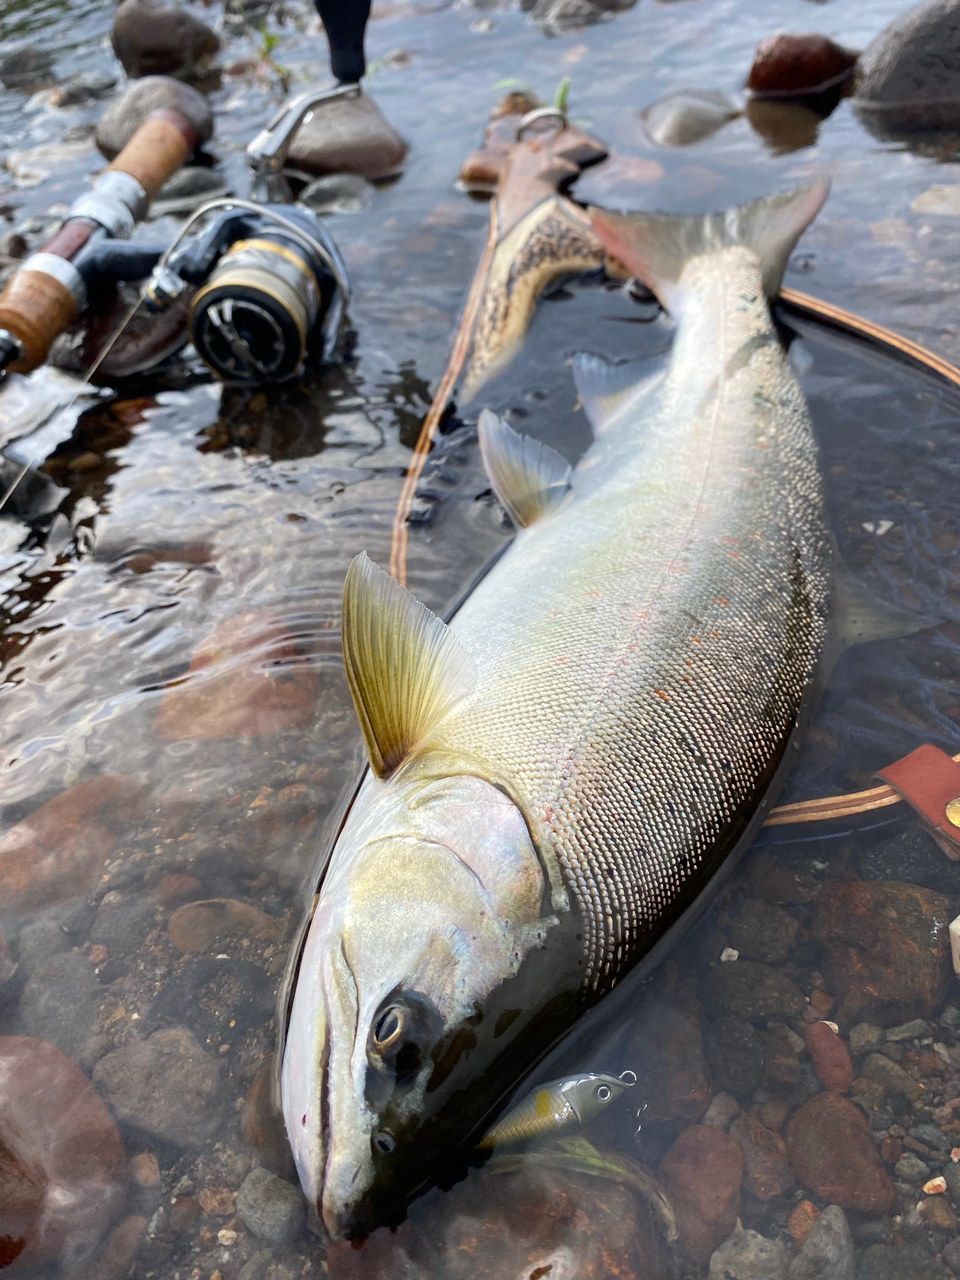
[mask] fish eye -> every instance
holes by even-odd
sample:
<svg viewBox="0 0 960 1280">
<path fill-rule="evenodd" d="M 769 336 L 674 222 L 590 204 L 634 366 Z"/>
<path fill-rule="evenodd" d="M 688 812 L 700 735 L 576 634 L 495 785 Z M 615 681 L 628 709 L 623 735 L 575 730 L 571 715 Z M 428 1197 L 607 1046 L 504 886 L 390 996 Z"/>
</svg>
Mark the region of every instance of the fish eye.
<svg viewBox="0 0 960 1280">
<path fill-rule="evenodd" d="M 386 1130 L 379 1130 L 374 1137 L 374 1142 L 379 1151 L 385 1154 L 392 1154 L 396 1147 L 396 1141 L 392 1134 Z"/>
<path fill-rule="evenodd" d="M 604 1103 L 610 1100 L 612 1096 L 612 1092 L 609 1086 L 602 1084 L 597 1087 L 595 1094 L 596 1097 L 599 1101 Z"/>
<path fill-rule="evenodd" d="M 405 1022 L 402 1008 L 396 1005 L 392 1005 L 385 1010 L 375 1025 L 373 1036 L 373 1043 L 377 1050 L 381 1052 L 394 1046 L 403 1034 Z"/>
</svg>

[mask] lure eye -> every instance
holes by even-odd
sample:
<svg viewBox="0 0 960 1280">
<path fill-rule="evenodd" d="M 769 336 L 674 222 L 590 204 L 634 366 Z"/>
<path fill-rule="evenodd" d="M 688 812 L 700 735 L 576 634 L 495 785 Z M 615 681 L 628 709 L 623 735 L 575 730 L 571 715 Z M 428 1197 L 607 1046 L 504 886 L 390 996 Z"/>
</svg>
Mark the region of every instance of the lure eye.
<svg viewBox="0 0 960 1280">
<path fill-rule="evenodd" d="M 600 1102 L 605 1103 L 610 1100 L 612 1096 L 612 1092 L 609 1086 L 603 1084 L 597 1087 L 595 1096 Z"/>
<path fill-rule="evenodd" d="M 403 1010 L 398 1006 L 392 1005 L 380 1017 L 374 1029 L 373 1039 L 374 1045 L 378 1051 L 382 1052 L 391 1048 L 398 1042 L 404 1032 L 404 1021 Z"/>
<path fill-rule="evenodd" d="M 374 1143 L 378 1150 L 385 1154 L 392 1154 L 396 1147 L 396 1141 L 392 1134 L 386 1130 L 382 1130 L 377 1132 L 374 1138 Z"/>
</svg>

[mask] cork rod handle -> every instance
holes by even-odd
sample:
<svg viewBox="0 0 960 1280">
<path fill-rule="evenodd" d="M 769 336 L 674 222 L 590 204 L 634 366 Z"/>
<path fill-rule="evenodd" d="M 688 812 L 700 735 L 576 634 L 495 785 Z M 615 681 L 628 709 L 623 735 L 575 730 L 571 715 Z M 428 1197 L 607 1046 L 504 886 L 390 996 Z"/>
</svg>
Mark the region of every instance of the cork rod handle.
<svg viewBox="0 0 960 1280">
<path fill-rule="evenodd" d="M 145 190 L 148 202 L 152 200 L 160 189 L 190 155 L 196 144 L 196 132 L 190 121 L 180 112 L 174 109 L 166 109 L 151 113 L 108 167 L 108 171 L 119 171 L 134 177 Z"/>
</svg>

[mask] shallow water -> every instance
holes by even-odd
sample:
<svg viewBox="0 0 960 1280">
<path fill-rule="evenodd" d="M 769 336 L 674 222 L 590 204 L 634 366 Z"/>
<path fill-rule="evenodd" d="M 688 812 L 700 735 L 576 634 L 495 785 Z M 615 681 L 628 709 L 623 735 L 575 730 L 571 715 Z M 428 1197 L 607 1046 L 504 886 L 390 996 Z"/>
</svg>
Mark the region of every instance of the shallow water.
<svg viewBox="0 0 960 1280">
<path fill-rule="evenodd" d="M 597 1177 L 547 1151 L 519 1167 L 479 1170 L 450 1193 L 425 1197 L 395 1240 L 382 1233 L 364 1251 L 332 1251 L 306 1233 L 272 1244 L 237 1218 L 233 1195 L 257 1162 L 287 1172 L 256 1105 L 274 1036 L 273 994 L 313 880 L 323 832 L 358 772 L 358 737 L 341 673 L 337 630 L 341 577 L 357 550 L 385 563 L 402 477 L 484 237 L 487 209 L 453 189 L 462 158 L 476 146 L 502 79 L 515 75 L 545 94 L 570 74 L 573 113 L 618 152 L 651 160 L 644 184 L 591 171 L 577 193 L 607 204 L 686 211 L 719 207 L 824 171 L 835 181 L 831 199 L 798 251 L 786 283 L 879 320 L 957 360 L 955 217 L 916 213 L 911 204 L 932 185 L 957 183 L 957 163 L 879 145 L 844 102 L 797 151 L 761 140 L 744 117 L 695 146 L 669 151 L 646 139 L 638 111 L 668 91 L 688 86 L 738 92 L 757 40 L 776 29 L 817 30 L 861 48 L 902 5 L 644 1 L 606 23 L 560 32 L 506 6 L 381 4 L 369 28 L 370 90 L 413 147 L 406 173 L 361 213 L 330 218 L 353 281 L 351 359 L 341 367 L 268 393 L 224 391 L 191 366 L 96 397 L 47 449 L 19 443 L 57 486 L 46 515 L 29 523 L 30 502 L 0 518 L 2 818 L 21 850 L 0 910 L 10 957 L 1 971 L 0 1033 L 45 1038 L 78 1062 L 111 1097 L 135 1176 L 125 1192 L 88 1209 L 91 1257 L 72 1259 L 49 1222 L 40 1241 L 51 1273 L 114 1275 L 242 1278 L 335 1275 L 705 1275 L 704 1267 L 670 1247 L 655 1211 L 622 1169 Z M 875 1082 L 868 1047 L 857 1054 L 861 1109 L 874 1133 L 923 1162 L 927 1175 L 890 1163 L 894 1204 L 849 1210 L 861 1269 L 882 1265 L 867 1249 L 896 1244 L 906 1274 L 929 1276 L 957 1229 L 952 1182 L 939 1217 L 917 1213 L 924 1178 L 949 1168 L 960 1130 L 947 1104 L 960 1094 L 960 1066 L 952 978 L 917 961 L 917 938 L 872 963 L 884 992 L 852 1000 L 828 905 L 851 882 L 863 889 L 864 930 L 897 939 L 896 921 L 957 915 L 960 873 L 897 808 L 855 832 L 775 829 L 764 836 L 712 914 L 679 946 L 647 990 L 620 1000 L 603 1032 L 573 1038 L 563 1051 L 569 1068 L 636 1070 L 647 1109 L 638 1138 L 626 1101 L 586 1130 L 593 1144 L 658 1168 L 671 1145 L 721 1093 L 777 1135 L 820 1089 L 804 1044 L 806 1007 L 850 1029 L 924 1021 L 905 1039 L 876 1042 L 924 1091 Z M 935 379 L 799 322 L 794 343 L 822 451 L 831 520 L 843 558 L 870 592 L 931 622 L 913 636 L 849 651 L 837 665 L 785 799 L 819 796 L 868 785 L 873 771 L 924 742 L 957 748 L 959 394 Z M 669 347 L 670 323 L 616 289 L 577 284 L 542 304 L 522 358 L 480 398 L 575 458 L 588 439 L 567 366 L 577 349 L 647 359 Z M 408 559 L 412 588 L 433 607 L 446 607 L 509 535 L 478 467 L 470 406 L 441 439 L 420 488 Z M 98 162 L 82 136 L 101 106 L 57 110 L 6 91 L 0 94 L 0 146 L 8 154 L 68 140 L 69 153 L 12 162 L 50 171 L 34 187 L 0 174 L 0 205 L 39 242 Z M 115 66 L 104 46 L 111 7 L 34 4 L 6 10 L 5 39 L 39 39 L 57 50 L 57 74 Z M 211 95 L 218 127 L 211 150 L 238 195 L 248 190 L 241 152 L 279 100 L 270 84 L 228 79 Z M 194 1036 L 182 1073 L 123 1110 L 106 1081 L 112 1055 L 140 1043 L 185 1045 Z M 796 1250 L 786 1222 L 801 1200 L 824 1208 L 831 1196 L 750 1176 L 737 1208 L 745 1225 Z M 308 10 L 287 5 L 274 58 L 294 71 L 294 88 L 326 75 L 323 44 Z M 223 61 L 253 52 L 258 37 L 228 25 Z M 8 1084 L 4 1123 L 30 1127 L 32 1112 Z M 754 1005 L 724 975 L 746 961 L 752 991 L 776 990 Z M 795 935 L 785 956 L 762 940 L 771 931 Z M 719 1142 L 717 1179 L 729 1174 L 732 1148 Z M 921 899 L 871 885 L 919 884 Z"/>
</svg>

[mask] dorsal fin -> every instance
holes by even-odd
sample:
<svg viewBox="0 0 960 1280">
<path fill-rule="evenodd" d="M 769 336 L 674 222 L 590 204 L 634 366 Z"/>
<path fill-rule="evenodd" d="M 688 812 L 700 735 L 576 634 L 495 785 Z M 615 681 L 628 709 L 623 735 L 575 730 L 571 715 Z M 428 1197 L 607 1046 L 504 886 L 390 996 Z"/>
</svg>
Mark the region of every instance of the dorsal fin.
<svg viewBox="0 0 960 1280">
<path fill-rule="evenodd" d="M 342 643 L 347 678 L 367 746 L 371 767 L 378 777 L 388 776 L 409 756 L 459 701 L 472 692 L 477 678 L 473 662 L 448 626 L 362 553 L 352 561 L 343 586 Z"/>
<path fill-rule="evenodd" d="M 579 353 L 574 357 L 573 368 L 574 381 L 588 418 L 596 434 L 600 434 L 628 403 L 635 402 L 639 406 L 662 380 L 664 372 L 662 361 L 655 361 L 653 368 L 634 362 L 614 364 L 594 355 Z"/>
<path fill-rule="evenodd" d="M 485 409 L 479 419 L 479 444 L 486 472 L 497 497 L 518 527 L 526 528 L 559 501 L 570 487 L 571 467 L 559 453 L 534 438 L 517 433 L 503 419 Z"/>
</svg>

